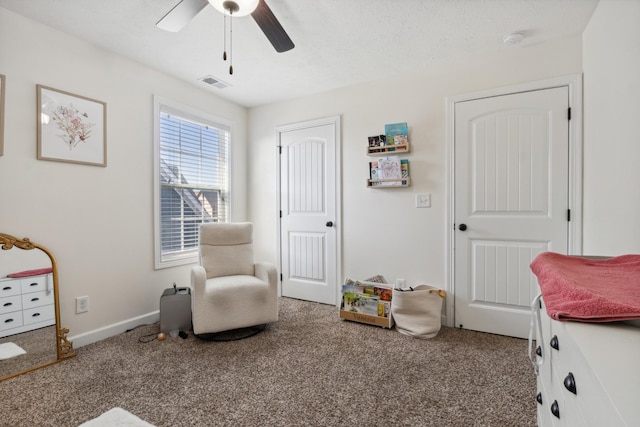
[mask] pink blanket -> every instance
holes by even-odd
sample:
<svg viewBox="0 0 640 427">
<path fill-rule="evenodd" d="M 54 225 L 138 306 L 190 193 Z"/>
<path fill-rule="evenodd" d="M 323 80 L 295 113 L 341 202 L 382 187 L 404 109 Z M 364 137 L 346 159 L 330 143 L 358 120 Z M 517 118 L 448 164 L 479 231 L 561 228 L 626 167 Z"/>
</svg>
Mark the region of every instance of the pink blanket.
<svg viewBox="0 0 640 427">
<path fill-rule="evenodd" d="M 532 271 L 537 276 L 548 315 L 555 320 L 570 320 L 588 322 L 607 322 L 640 318 L 640 255 L 626 255 L 605 259 L 589 259 L 546 252 L 536 257 L 530 265 Z"/>
<path fill-rule="evenodd" d="M 8 273 L 7 277 L 12 278 L 19 278 L 32 276 L 51 273 L 52 272 L 52 268 L 50 266 L 49 268 L 45 268 L 30 270 L 23 271 L 15 273 L 9 274 Z"/>
</svg>

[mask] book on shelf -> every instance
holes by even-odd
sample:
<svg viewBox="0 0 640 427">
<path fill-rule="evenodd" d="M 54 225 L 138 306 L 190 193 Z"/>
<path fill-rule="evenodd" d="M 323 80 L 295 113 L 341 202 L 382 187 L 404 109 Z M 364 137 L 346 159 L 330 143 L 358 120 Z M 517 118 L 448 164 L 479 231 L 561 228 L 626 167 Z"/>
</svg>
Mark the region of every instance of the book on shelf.
<svg viewBox="0 0 640 427">
<path fill-rule="evenodd" d="M 380 300 L 385 301 L 391 301 L 392 297 L 392 289 L 387 287 L 375 286 L 374 289 L 374 294 L 380 298 Z"/>
<path fill-rule="evenodd" d="M 401 123 L 387 124 L 385 126 L 385 132 L 387 144 L 392 145 L 397 145 L 406 144 L 408 141 L 408 127 L 406 122 Z"/>
<path fill-rule="evenodd" d="M 403 179 L 405 178 L 409 178 L 409 161 L 406 159 L 402 159 L 401 162 L 401 174 Z M 401 185 L 407 185 L 407 180 L 403 180 Z"/>
<path fill-rule="evenodd" d="M 407 145 L 408 143 L 408 135 L 397 134 L 393 136 L 395 145 Z"/>
<path fill-rule="evenodd" d="M 382 152 L 386 151 L 386 146 L 387 144 L 386 139 L 386 135 L 375 135 L 377 136 L 372 136 L 368 137 L 369 145 L 369 151 L 372 152 Z"/>
<path fill-rule="evenodd" d="M 380 300 L 378 303 L 378 311 L 377 315 L 380 317 L 384 317 L 388 319 L 391 308 L 391 302 L 389 301 L 384 301 Z"/>
<path fill-rule="evenodd" d="M 377 161 L 376 161 L 369 162 L 370 179 L 372 180 L 376 180 L 381 179 L 380 176 L 380 172 L 379 168 L 378 163 Z M 374 186 L 378 186 L 382 183 L 380 182 L 372 182 L 371 185 Z"/>
<path fill-rule="evenodd" d="M 402 122 L 404 123 L 386 124 L 385 127 L 385 134 L 388 135 L 408 135 L 408 127 L 406 122 Z"/>
<path fill-rule="evenodd" d="M 378 159 L 378 166 L 380 179 L 392 179 L 399 180 L 402 178 L 401 161 L 397 156 L 389 156 L 389 157 Z M 388 186 L 396 186 L 401 185 L 401 181 L 387 181 L 382 183 L 383 185 Z"/>
</svg>

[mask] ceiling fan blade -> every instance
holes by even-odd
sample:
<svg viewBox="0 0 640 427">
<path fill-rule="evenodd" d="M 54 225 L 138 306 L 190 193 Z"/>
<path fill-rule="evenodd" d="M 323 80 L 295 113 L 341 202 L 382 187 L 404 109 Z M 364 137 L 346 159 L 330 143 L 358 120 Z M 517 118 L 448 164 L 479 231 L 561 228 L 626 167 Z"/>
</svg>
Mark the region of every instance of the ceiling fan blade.
<svg viewBox="0 0 640 427">
<path fill-rule="evenodd" d="M 183 28 L 201 11 L 209 4 L 207 0 L 182 0 L 155 24 L 156 26 L 161 29 L 172 32 L 178 32 Z"/>
<path fill-rule="evenodd" d="M 265 35 L 271 43 L 277 52 L 285 52 L 292 49 L 295 45 L 289 37 L 269 7 L 264 0 L 260 0 L 256 10 L 252 11 L 252 16 Z"/>
</svg>

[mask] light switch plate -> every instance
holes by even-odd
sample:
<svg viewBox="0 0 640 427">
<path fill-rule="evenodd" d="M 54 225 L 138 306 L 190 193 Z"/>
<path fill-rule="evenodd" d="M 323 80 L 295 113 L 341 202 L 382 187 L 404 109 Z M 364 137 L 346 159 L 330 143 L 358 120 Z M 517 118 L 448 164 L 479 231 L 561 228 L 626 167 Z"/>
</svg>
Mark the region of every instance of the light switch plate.
<svg viewBox="0 0 640 427">
<path fill-rule="evenodd" d="M 427 208 L 431 207 L 431 194 L 429 193 L 421 193 L 415 195 L 416 199 L 416 208 Z"/>
</svg>

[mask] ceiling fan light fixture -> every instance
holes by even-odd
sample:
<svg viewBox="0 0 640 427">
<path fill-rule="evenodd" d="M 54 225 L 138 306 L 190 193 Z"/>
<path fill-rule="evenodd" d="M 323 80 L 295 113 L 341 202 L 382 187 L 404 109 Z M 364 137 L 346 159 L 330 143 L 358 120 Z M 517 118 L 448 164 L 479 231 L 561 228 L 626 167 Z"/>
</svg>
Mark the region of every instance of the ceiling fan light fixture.
<svg viewBox="0 0 640 427">
<path fill-rule="evenodd" d="M 208 0 L 211 5 L 217 10 L 226 15 L 231 15 L 235 17 L 239 17 L 246 16 L 252 13 L 258 6 L 259 0 Z"/>
</svg>

